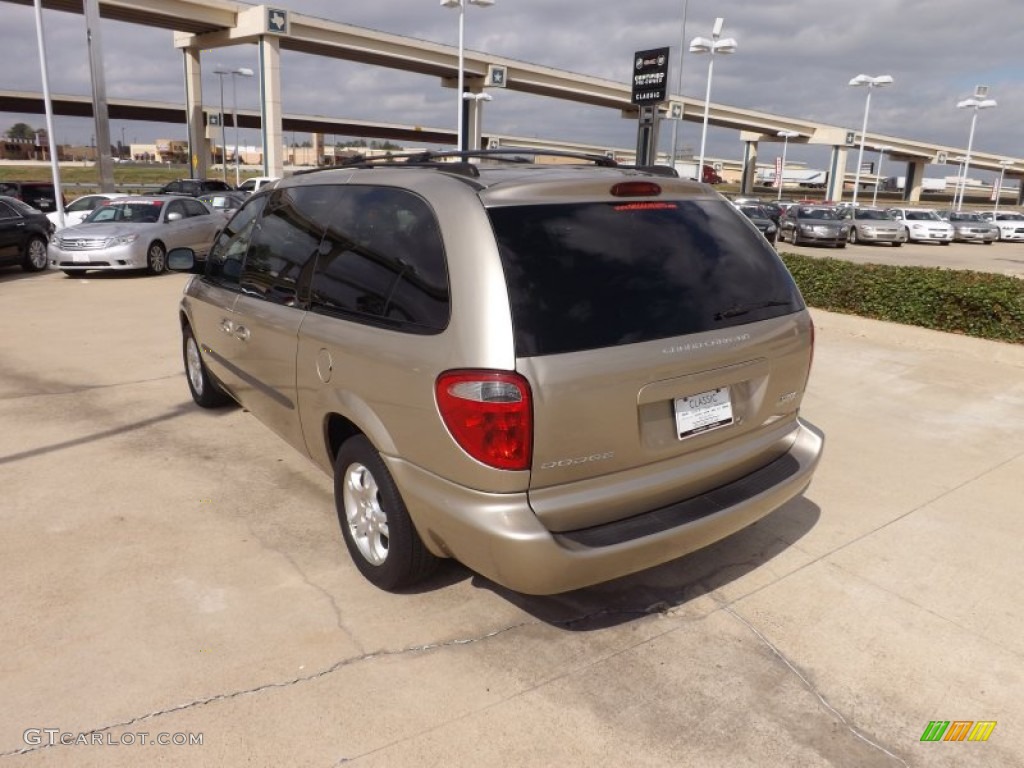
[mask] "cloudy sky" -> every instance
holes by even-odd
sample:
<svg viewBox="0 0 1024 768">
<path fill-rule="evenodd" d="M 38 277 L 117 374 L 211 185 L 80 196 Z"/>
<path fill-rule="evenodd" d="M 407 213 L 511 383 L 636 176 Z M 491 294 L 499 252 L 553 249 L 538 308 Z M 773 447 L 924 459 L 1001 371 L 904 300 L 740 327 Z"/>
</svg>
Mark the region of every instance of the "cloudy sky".
<svg viewBox="0 0 1024 768">
<path fill-rule="evenodd" d="M 725 18 L 725 34 L 739 41 L 736 55 L 716 58 L 711 101 L 860 129 L 867 91 L 846 85 L 858 73 L 893 75 L 895 84 L 872 95 L 869 131 L 966 147 L 971 114 L 954 106 L 982 83 L 1000 106 L 979 113 L 973 149 L 1024 157 L 1024 67 L 1021 56 L 1022 0 L 859 0 L 630 0 L 497 0 L 491 8 L 466 8 L 466 48 L 628 83 L 634 50 L 672 46 L 672 78 L 675 87 L 684 8 L 687 38 L 709 34 L 716 15 Z M 433 78 L 287 52 L 282 53 L 284 111 L 446 127 L 452 122 L 454 93 Z M 182 62 L 168 32 L 104 20 L 102 28 L 108 97 L 183 102 Z M 485 128 L 503 133 L 634 147 L 636 125 L 612 111 L 503 91 L 486 107 Z M 277 0 L 277 6 L 313 16 L 456 46 L 458 13 L 432 0 Z M 46 10 L 43 15 L 52 93 L 87 95 L 91 92 L 82 16 Z M 41 78 L 32 7 L 0 1 L 0 49 L 5 52 L 0 89 L 41 90 Z M 257 68 L 256 47 L 249 45 L 206 54 L 204 91 L 209 107 L 219 97 L 212 65 Z M 126 142 L 185 137 L 184 126 L 112 122 L 111 137 L 116 143 L 124 127 Z M 707 58 L 686 54 L 683 60 L 682 93 L 702 100 L 707 76 Z M 710 128 L 707 154 L 739 160 L 743 149 L 735 132 Z M 91 119 L 57 119 L 56 132 L 60 142 L 88 143 L 93 132 Z M 827 151 L 819 147 L 790 147 L 789 158 L 818 168 L 827 164 Z M 254 81 L 238 81 L 238 107 L 255 109 L 258 103 Z M 700 124 L 683 123 L 679 146 L 699 148 Z M 45 118 L 37 115 L 6 115 L 0 118 L 0 130 L 20 120 L 40 128 Z M 666 122 L 660 147 L 667 148 L 670 131 Z M 761 159 L 774 155 L 765 147 Z"/>
</svg>

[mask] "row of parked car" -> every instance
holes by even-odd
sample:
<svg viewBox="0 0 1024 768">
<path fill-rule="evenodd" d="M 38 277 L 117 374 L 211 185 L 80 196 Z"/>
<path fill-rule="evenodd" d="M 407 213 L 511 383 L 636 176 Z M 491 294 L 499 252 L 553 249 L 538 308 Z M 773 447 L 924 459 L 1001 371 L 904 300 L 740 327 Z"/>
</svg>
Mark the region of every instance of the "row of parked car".
<svg viewBox="0 0 1024 768">
<path fill-rule="evenodd" d="M 253 191 L 276 180 L 261 177 L 248 180 L 237 190 L 220 180 L 186 179 L 170 182 L 153 195 L 132 195 L 121 193 L 100 193 L 81 196 L 64 207 L 63 226 L 56 208 L 56 195 L 52 184 L 44 182 L 0 182 L 0 214 L 0 263 L 18 263 L 27 271 L 38 271 L 50 266 L 74 276 L 93 269 L 116 270 L 147 269 L 152 275 L 166 271 L 166 251 L 176 247 L 188 247 L 204 254 L 213 238 Z"/>
<path fill-rule="evenodd" d="M 933 242 L 946 245 L 952 242 L 976 242 L 991 244 L 997 240 L 1024 241 L 1024 214 L 1014 210 L 992 211 L 961 211 L 902 206 L 888 207 L 837 205 L 809 202 L 789 202 L 763 201 L 752 198 L 738 198 L 733 202 L 762 232 L 771 243 L 779 240 L 799 244 L 811 243 L 843 247 L 848 243 L 887 243 L 897 248 L 905 242 Z"/>
</svg>

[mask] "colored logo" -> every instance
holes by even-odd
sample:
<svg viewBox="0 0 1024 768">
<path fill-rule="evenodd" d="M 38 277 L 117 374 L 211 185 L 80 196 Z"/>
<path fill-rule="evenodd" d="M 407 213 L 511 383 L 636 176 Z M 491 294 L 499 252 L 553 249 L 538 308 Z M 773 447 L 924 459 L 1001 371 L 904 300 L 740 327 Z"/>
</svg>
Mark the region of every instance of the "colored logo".
<svg viewBox="0 0 1024 768">
<path fill-rule="evenodd" d="M 950 741 L 987 741 L 997 724 L 997 721 L 930 721 L 921 736 L 920 741 L 925 742 Z"/>
</svg>

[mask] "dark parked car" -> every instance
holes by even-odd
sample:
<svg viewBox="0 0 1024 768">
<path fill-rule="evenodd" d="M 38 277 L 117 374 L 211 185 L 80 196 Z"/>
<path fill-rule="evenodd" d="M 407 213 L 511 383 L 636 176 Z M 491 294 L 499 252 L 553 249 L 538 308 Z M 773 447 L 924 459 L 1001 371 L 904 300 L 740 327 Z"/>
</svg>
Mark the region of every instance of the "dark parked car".
<svg viewBox="0 0 1024 768">
<path fill-rule="evenodd" d="M 745 204 L 751 204 L 760 206 L 765 210 L 777 227 L 784 209 L 783 205 L 779 202 L 775 200 L 765 200 L 755 197 L 737 197 L 732 200 L 738 205 Z"/>
<path fill-rule="evenodd" d="M 178 179 L 163 186 L 156 194 L 173 194 L 199 197 L 209 193 L 234 191 L 234 187 L 221 180 L 211 179 Z"/>
<path fill-rule="evenodd" d="M 0 195 L 12 197 L 21 201 L 45 213 L 56 211 L 56 195 L 53 184 L 49 182 L 23 181 L 0 181 Z M 66 201 L 62 201 L 66 206 Z"/>
<path fill-rule="evenodd" d="M 803 243 L 824 244 L 842 248 L 846 247 L 849 230 L 849 224 L 839 218 L 839 214 L 834 207 L 805 205 L 791 206 L 781 218 L 778 239 L 784 242 L 788 240 L 795 245 Z"/>
<path fill-rule="evenodd" d="M 775 244 L 777 235 L 777 227 L 770 214 L 766 208 L 759 204 L 747 203 L 737 203 L 737 207 L 758 229 L 770 243 Z"/>
<path fill-rule="evenodd" d="M 43 212 L 15 198 L 7 196 L 0 196 L 0 265 L 20 264 L 24 270 L 32 272 L 44 269 L 47 263 L 47 244 L 54 226 Z"/>
</svg>

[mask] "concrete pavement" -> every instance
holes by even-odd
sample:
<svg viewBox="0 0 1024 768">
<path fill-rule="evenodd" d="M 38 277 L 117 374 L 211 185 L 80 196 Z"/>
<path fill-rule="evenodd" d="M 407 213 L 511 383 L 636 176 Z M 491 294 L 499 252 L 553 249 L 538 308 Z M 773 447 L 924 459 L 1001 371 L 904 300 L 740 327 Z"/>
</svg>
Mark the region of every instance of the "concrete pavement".
<svg viewBox="0 0 1024 768">
<path fill-rule="evenodd" d="M 548 599 L 514 595 L 452 563 L 415 594 L 389 595 L 368 586 L 347 558 L 333 508 L 330 480 L 240 409 L 206 412 L 192 406 L 181 369 L 175 307 L 185 277 L 89 276 L 85 279 L 0 273 L 0 462 L 4 491 L 0 514 L 0 569 L 5 621 L 0 626 L 0 765 L 541 766 L 1024 766 L 1024 616 L 1020 603 L 1024 454 L 1024 348 L 816 311 L 817 352 L 803 414 L 827 432 L 826 454 L 809 493 L 744 532 L 679 561 L 609 584 Z M 920 742 L 933 720 L 997 721 L 988 742 Z"/>
</svg>

